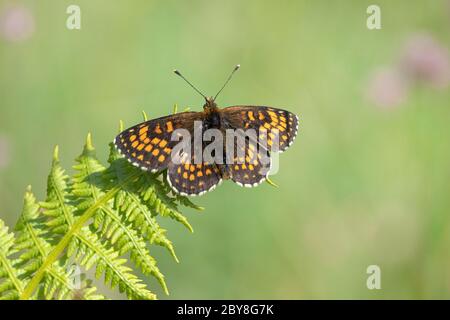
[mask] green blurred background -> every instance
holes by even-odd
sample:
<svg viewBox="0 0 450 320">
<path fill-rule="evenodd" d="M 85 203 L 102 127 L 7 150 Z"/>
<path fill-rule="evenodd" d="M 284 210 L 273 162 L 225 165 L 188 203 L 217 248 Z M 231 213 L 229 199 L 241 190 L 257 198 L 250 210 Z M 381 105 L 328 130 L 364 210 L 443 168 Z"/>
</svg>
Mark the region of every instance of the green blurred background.
<svg viewBox="0 0 450 320">
<path fill-rule="evenodd" d="M 54 145 L 59 145 L 63 165 L 70 170 L 73 159 L 80 151 L 87 132 L 92 132 L 100 159 L 106 160 L 107 146 L 117 132 L 119 118 L 128 126 L 141 121 L 141 109 L 153 118 L 170 113 L 174 103 L 201 111 L 202 99 L 171 72 L 176 67 L 208 94 L 214 94 L 235 64 L 240 63 L 242 68 L 218 100 L 219 105 L 252 104 L 280 106 L 299 114 L 302 120 L 298 137 L 292 148 L 281 156 L 280 171 L 273 179 L 280 187 L 276 189 L 267 184 L 254 189 L 243 189 L 231 183 L 225 183 L 213 192 L 194 200 L 207 209 L 201 213 L 184 210 L 195 230 L 191 235 L 179 224 L 160 219 L 174 243 L 181 263 L 177 265 L 164 250 L 153 249 L 172 294 L 167 298 L 152 281 L 160 298 L 218 299 L 237 298 L 311 299 L 316 298 L 450 298 L 450 166 L 450 104 L 448 48 L 450 43 L 450 2 L 445 0 L 427 1 L 376 1 L 381 9 L 382 30 L 369 30 L 366 26 L 367 8 L 373 1 L 137 1 L 75 0 L 6 1 L 0 0 L 0 217 L 12 226 L 20 213 L 24 189 L 29 183 L 41 199 L 45 193 L 45 184 Z M 366 268 L 374 264 L 381 267 L 382 290 L 368 290 Z M 81 30 L 68 30 L 66 9 L 72 3 L 81 7 Z"/>
</svg>

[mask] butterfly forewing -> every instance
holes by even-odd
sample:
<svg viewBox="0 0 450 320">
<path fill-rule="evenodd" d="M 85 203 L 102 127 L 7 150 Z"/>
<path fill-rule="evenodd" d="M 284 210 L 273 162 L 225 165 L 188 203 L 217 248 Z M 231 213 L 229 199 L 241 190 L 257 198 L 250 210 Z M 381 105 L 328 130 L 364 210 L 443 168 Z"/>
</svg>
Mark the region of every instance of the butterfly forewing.
<svg viewBox="0 0 450 320">
<path fill-rule="evenodd" d="M 115 139 L 115 144 L 120 153 L 126 157 L 129 162 L 136 166 L 153 172 L 165 169 L 171 161 L 171 151 L 178 142 L 172 140 L 172 135 L 176 129 L 186 129 L 193 136 L 194 121 L 201 121 L 203 116 L 203 112 L 185 112 L 147 121 L 127 129 L 120 133 Z"/>
<path fill-rule="evenodd" d="M 220 110 L 223 119 L 225 123 L 229 128 L 246 130 L 251 129 L 255 130 L 257 134 L 258 142 L 269 150 L 276 148 L 281 152 L 285 151 L 292 143 L 296 136 L 298 128 L 298 117 L 294 114 L 288 111 L 271 107 L 259 106 L 232 106 Z"/>
</svg>

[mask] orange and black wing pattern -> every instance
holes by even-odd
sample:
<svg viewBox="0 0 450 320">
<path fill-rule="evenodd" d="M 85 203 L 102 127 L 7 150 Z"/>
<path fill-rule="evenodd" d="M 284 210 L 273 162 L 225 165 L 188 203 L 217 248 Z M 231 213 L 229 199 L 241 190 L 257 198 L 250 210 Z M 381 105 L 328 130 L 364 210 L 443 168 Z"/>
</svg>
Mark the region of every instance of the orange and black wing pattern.
<svg viewBox="0 0 450 320">
<path fill-rule="evenodd" d="M 203 162 L 195 164 L 193 154 L 190 159 L 181 155 L 180 158 L 185 160 L 171 162 L 168 166 L 167 179 L 169 184 L 174 191 L 182 195 L 189 196 L 193 196 L 202 195 L 207 192 L 212 190 L 222 182 L 222 174 L 218 165 L 211 163 Z"/>
<path fill-rule="evenodd" d="M 278 147 L 279 152 L 285 151 L 293 142 L 297 134 L 299 121 L 296 115 L 288 111 L 271 107 L 261 106 L 232 106 L 220 110 L 224 122 L 227 128 L 240 129 L 245 130 L 252 129 L 256 131 L 258 143 L 269 150 Z"/>
<path fill-rule="evenodd" d="M 254 187 L 266 180 L 271 168 L 271 160 L 270 153 L 264 148 L 258 148 L 257 144 L 248 140 L 247 141 L 235 142 L 234 146 L 235 150 L 234 154 L 233 163 L 225 165 L 227 172 L 227 174 L 232 181 L 243 187 Z"/>
<path fill-rule="evenodd" d="M 172 135 L 176 129 L 187 129 L 192 136 L 194 125 L 194 121 L 202 121 L 203 117 L 203 112 L 184 112 L 147 121 L 126 129 L 115 138 L 114 143 L 119 152 L 132 164 L 144 170 L 155 172 L 165 169 L 171 161 L 171 154 L 172 150 L 179 141 L 172 141 Z"/>
</svg>

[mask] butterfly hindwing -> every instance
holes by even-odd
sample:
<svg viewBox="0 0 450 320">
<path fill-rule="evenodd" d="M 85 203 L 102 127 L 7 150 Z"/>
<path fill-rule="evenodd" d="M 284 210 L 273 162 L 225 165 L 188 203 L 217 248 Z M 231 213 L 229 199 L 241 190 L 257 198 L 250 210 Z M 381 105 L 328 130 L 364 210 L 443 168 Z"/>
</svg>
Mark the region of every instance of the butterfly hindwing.
<svg viewBox="0 0 450 320">
<path fill-rule="evenodd" d="M 232 181 L 241 186 L 248 187 L 253 187 L 258 185 L 266 179 L 270 170 L 271 164 L 271 160 L 269 152 L 264 148 L 260 147 L 257 143 L 247 139 L 244 141 L 238 141 L 234 143 L 235 149 L 233 163 L 226 165 L 228 173 Z"/>
<path fill-rule="evenodd" d="M 134 165 L 144 170 L 148 170 L 154 172 L 165 169 L 171 161 L 171 153 L 174 146 L 179 141 L 172 141 L 172 135 L 175 130 L 182 128 L 188 130 L 191 135 L 193 134 L 194 121 L 201 121 L 203 116 L 202 112 L 185 112 L 147 121 L 127 129 L 120 133 L 115 139 L 114 143 L 121 154 L 130 162 Z"/>
<path fill-rule="evenodd" d="M 258 142 L 269 150 L 275 147 L 276 142 L 279 141 L 278 150 L 281 152 L 285 151 L 293 142 L 297 134 L 298 126 L 298 117 L 294 114 L 288 111 L 271 107 L 259 106 L 232 106 L 220 110 L 226 126 L 235 129 L 241 129 L 245 130 L 252 129 L 256 131 Z"/>
<path fill-rule="evenodd" d="M 170 185 L 177 193 L 190 196 L 201 195 L 209 191 L 213 190 L 216 186 L 222 182 L 222 176 L 219 168 L 215 163 L 210 164 L 203 162 L 195 164 L 193 155 L 188 161 L 188 157 L 180 156 L 181 159 L 185 158 L 187 160 L 174 161 L 169 163 L 168 168 L 167 178 Z"/>
</svg>

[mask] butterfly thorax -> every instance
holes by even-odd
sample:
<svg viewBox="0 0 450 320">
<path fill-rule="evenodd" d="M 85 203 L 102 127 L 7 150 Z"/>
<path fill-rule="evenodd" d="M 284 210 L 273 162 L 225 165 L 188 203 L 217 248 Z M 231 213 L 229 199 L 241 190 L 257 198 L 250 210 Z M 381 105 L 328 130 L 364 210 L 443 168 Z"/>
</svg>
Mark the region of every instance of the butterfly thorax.
<svg viewBox="0 0 450 320">
<path fill-rule="evenodd" d="M 206 102 L 203 107 L 204 109 L 204 115 L 205 115 L 203 124 L 205 129 L 215 128 L 218 129 L 221 127 L 221 119 L 219 111 L 219 109 L 217 105 L 212 97 L 206 98 Z"/>
</svg>

